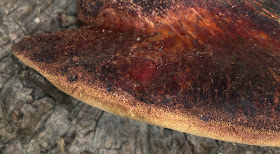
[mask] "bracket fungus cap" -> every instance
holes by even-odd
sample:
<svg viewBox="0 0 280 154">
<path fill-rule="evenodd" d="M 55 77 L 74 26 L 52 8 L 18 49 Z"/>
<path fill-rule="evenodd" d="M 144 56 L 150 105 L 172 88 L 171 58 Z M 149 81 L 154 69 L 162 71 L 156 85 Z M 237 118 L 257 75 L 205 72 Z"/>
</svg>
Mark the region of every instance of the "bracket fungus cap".
<svg viewBox="0 0 280 154">
<path fill-rule="evenodd" d="M 23 62 L 39 72 L 58 88 L 68 94 L 86 103 L 106 111 L 122 116 L 192 134 L 226 141 L 266 146 L 280 146 L 280 18 L 279 2 L 273 1 L 249 0 L 212 0 L 208 1 L 202 0 L 193 1 L 189 0 L 153 0 L 117 1 L 97 0 L 78 0 L 78 18 L 85 25 L 81 28 L 50 34 L 36 34 L 25 38 L 13 46 L 13 53 Z"/>
</svg>

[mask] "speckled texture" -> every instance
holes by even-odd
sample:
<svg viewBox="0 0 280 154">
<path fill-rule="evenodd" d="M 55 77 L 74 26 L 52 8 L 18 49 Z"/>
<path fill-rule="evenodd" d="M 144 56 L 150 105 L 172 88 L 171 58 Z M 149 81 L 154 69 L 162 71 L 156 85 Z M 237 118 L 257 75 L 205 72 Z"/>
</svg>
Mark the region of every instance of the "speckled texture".
<svg viewBox="0 0 280 154">
<path fill-rule="evenodd" d="M 134 34 L 127 38 L 126 44 L 120 48 L 116 47 L 116 53 L 104 60 L 106 64 L 91 67 L 99 67 L 103 69 L 98 75 L 110 87 L 114 85 L 134 95 L 136 99 L 163 107 L 171 108 L 200 117 L 204 121 L 210 120 L 228 122 L 232 124 L 259 129 L 263 129 L 279 131 L 279 95 L 280 91 L 279 84 L 280 63 L 279 58 L 280 45 L 279 10 L 274 2 L 250 1 L 187 1 L 137 1 L 129 2 L 117 1 L 113 2 L 105 1 L 83 1 L 79 3 L 80 10 L 78 15 L 83 22 L 96 24 L 110 30 L 114 33 L 127 34 L 121 30 L 129 31 L 132 26 Z M 101 38 L 107 38 L 106 33 Z M 113 36 L 117 41 L 119 37 Z M 127 49 L 129 43 L 133 44 Z"/>
<path fill-rule="evenodd" d="M 79 3 L 82 11 L 80 15 L 81 19 L 91 16 L 96 18 L 96 25 L 101 26 L 51 35 L 39 35 L 25 39 L 14 48 L 15 54 L 22 54 L 43 66 L 45 70 L 51 73 L 61 72 L 68 77 L 70 81 L 83 80 L 89 84 L 95 84 L 96 80 L 104 82 L 104 87 L 112 90 L 120 88 L 133 95 L 137 99 L 149 104 L 155 104 L 159 107 L 173 108 L 187 114 L 195 116 L 206 122 L 212 120 L 222 122 L 226 122 L 244 127 L 249 127 L 260 130 L 268 130 L 279 131 L 279 96 L 280 92 L 279 83 L 279 58 L 280 42 L 278 37 L 280 32 L 277 13 L 273 16 L 273 9 L 269 10 L 269 6 L 261 8 L 269 15 L 262 15 L 259 7 L 253 2 L 246 1 L 242 3 L 235 1 L 225 3 L 217 2 L 203 3 L 199 1 L 193 3 L 186 1 L 170 2 L 154 1 L 143 3 L 146 1 L 136 1 L 132 3 L 119 3 L 84 1 Z M 114 15 L 104 15 L 107 9 L 113 9 L 116 13 L 125 11 L 132 17 L 125 23 Z M 142 29 L 125 30 L 125 24 L 140 25 L 143 23 Z M 88 70 L 88 74 L 79 73 L 80 69 Z M 157 14 L 152 14 L 150 9 L 154 10 Z M 136 16 L 137 9 L 141 16 Z M 47 62 L 51 65 L 43 65 Z M 110 28 L 105 26 L 111 24 Z M 101 20 L 107 23 L 99 22 Z"/>
<path fill-rule="evenodd" d="M 221 152 L 228 153 L 253 153 L 258 152 L 273 153 L 277 152 L 278 148 L 271 148 L 251 146 L 247 146 L 239 144 L 235 144 L 197 137 L 185 134 L 179 133 L 175 131 L 159 128 L 154 126 L 142 125 L 140 126 L 134 125 L 136 122 L 117 117 L 104 113 L 96 123 L 98 123 L 98 129 L 87 127 L 82 123 L 87 122 L 81 117 L 89 117 L 96 112 L 101 112 L 92 108 L 92 113 L 88 106 L 80 104 L 80 105 L 73 108 L 73 113 L 65 115 L 68 116 L 75 113 L 84 114 L 86 115 L 80 117 L 80 124 L 76 124 L 73 120 L 73 129 L 70 129 L 64 138 L 66 139 L 67 150 L 73 152 L 84 151 L 85 153 L 98 152 L 117 152 L 133 151 L 151 153 L 159 152 L 166 153 L 173 152 L 215 153 Z M 67 99 L 62 101 L 60 98 L 61 95 L 52 89 L 49 84 L 42 84 L 43 79 L 33 76 L 27 78 L 21 79 L 24 82 L 38 83 L 41 86 L 34 89 L 34 94 L 31 95 L 36 99 L 42 97 L 42 94 L 48 92 L 47 96 L 51 96 L 59 107 L 61 102 L 72 102 Z M 58 137 L 63 132 L 59 132 L 56 137 L 45 140 L 38 140 L 32 142 L 32 145 L 41 144 L 41 141 L 45 141 L 44 145 L 50 141 L 52 146 L 38 146 L 42 152 L 45 149 L 52 149 L 47 151 L 49 153 L 54 150 L 55 146 L 54 138 Z M 29 142 L 24 142 L 17 140 L 8 143 L 12 143 L 7 150 L 16 149 L 20 151 L 26 150 L 26 144 Z M 136 142 L 129 141 L 130 145 L 126 144 L 127 134 L 137 134 L 132 131 L 140 133 L 138 137 L 135 136 Z M 49 31 L 43 28 L 54 26 L 59 30 L 61 27 L 50 24 L 50 26 L 43 26 L 33 27 L 35 32 L 42 31 Z M 69 105 L 62 104 L 62 107 L 66 109 L 66 113 L 72 110 Z M 12 65 L 15 61 L 11 61 L 13 62 L 3 66 L 9 70 Z M 79 78 L 70 75 L 69 78 L 72 82 Z M 116 129 L 116 126 L 119 126 L 117 122 L 123 123 L 122 128 Z M 97 141 L 105 138 L 106 145 Z M 67 121 L 72 119 L 71 118 L 60 124 L 69 126 Z M 61 108 L 51 113 L 52 114 L 63 111 Z M 56 22 L 61 18 L 52 19 L 55 24 L 60 22 Z M 26 71 L 34 74 L 33 70 L 27 69 Z M 142 150 L 139 148 L 133 148 L 133 144 L 142 148 Z M 56 5 L 61 6 L 55 1 L 51 6 Z M 85 133 L 85 135 L 81 135 L 83 131 L 89 131 L 89 133 Z M 54 119 L 62 120 L 59 115 Z M 21 93 L 20 93 L 19 98 L 26 95 Z M 149 148 L 145 148 L 147 142 L 149 144 Z M 101 135 L 93 135 L 96 129 L 96 133 Z M 7 86 L 11 85 L 5 82 L 6 87 Z M 44 129 L 39 129 L 38 131 L 44 131 Z M 8 74 L 7 80 L 11 80 L 10 79 Z M 113 124 L 107 127 L 108 123 Z M 41 6 L 50 5 L 51 4 L 45 4 Z M 6 18 L 3 23 L 7 23 Z M 52 28 L 52 33 L 56 30 Z M 95 123 L 94 118 L 91 123 Z M 28 135 L 23 135 L 23 139 Z M 21 23 L 20 19 L 17 23 Z M 46 25 L 49 23 L 45 23 L 42 25 Z M 6 77 L 2 79 L 6 81 Z M 108 92 L 112 89 L 108 88 Z M 111 131 L 111 135 L 107 134 Z M 92 136 L 94 140 L 90 140 Z M 60 150 L 58 146 L 56 150 Z M 22 90 L 19 89 L 17 93 Z M 74 132 L 73 136 L 70 135 Z M 16 80 L 20 80 L 17 77 Z M 127 131 L 121 131 L 125 129 Z M 12 26 L 9 27 L 11 30 Z"/>
</svg>

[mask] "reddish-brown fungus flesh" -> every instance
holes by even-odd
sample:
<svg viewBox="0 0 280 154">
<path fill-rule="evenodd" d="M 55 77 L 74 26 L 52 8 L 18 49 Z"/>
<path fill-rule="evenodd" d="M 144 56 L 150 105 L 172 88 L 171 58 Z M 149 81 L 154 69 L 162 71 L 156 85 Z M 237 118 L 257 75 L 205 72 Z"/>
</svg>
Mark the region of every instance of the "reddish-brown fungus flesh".
<svg viewBox="0 0 280 154">
<path fill-rule="evenodd" d="M 79 0 L 78 5 L 78 17 L 85 26 L 75 30 L 70 30 L 53 34 L 36 34 L 21 41 L 14 46 L 13 51 L 20 59 L 43 74 L 48 79 L 62 90 L 90 104 L 114 113 L 150 123 L 203 136 L 249 144 L 279 146 L 280 116 L 280 11 L 280 4 L 276 1 L 246 0 L 242 1 L 236 0 L 212 0 L 208 1 L 200 0 L 196 1 L 186 0 L 163 0 L 108 1 Z M 163 111 L 174 116 L 181 116 L 182 121 L 164 121 L 165 116 L 153 115 L 155 110 Z M 115 105 L 113 101 L 106 105 L 106 101 L 109 96 L 123 101 L 125 105 Z M 97 105 L 85 98 L 91 98 L 104 104 Z M 93 94 L 86 94 L 87 89 L 96 90 Z M 87 85 L 85 90 L 79 88 L 79 84 Z M 133 108 L 142 109 L 148 111 L 139 111 Z M 199 130 L 198 124 L 204 125 Z M 186 121 L 193 123 L 188 125 Z M 189 120 L 184 121 L 184 117 Z"/>
</svg>

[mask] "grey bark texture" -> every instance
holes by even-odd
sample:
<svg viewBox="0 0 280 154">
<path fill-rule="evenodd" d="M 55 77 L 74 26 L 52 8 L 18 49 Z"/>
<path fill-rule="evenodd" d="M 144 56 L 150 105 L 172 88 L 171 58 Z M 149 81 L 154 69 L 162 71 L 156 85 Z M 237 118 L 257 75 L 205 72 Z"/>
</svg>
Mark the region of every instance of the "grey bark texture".
<svg viewBox="0 0 280 154">
<path fill-rule="evenodd" d="M 232 154 L 236 153 L 241 154 L 245 154 L 280 153 L 280 148 L 276 148 L 252 146 L 226 142 L 205 138 L 195 136 L 155 126 L 113 115 L 90 106 L 71 97 L 58 90 L 37 72 L 20 62 L 11 52 L 11 46 L 25 36 L 35 33 L 40 33 L 44 32 L 51 33 L 67 29 L 75 28 L 79 25 L 76 16 L 76 0 L 0 0 L 0 153 L 7 154 L 37 154 L 41 153 L 54 154 L 62 153 L 61 149 L 64 148 L 66 154 L 127 154 L 180 153 L 185 153 L 190 154 L 195 153 Z M 59 144 L 59 140 L 64 141 L 64 145 Z"/>
</svg>

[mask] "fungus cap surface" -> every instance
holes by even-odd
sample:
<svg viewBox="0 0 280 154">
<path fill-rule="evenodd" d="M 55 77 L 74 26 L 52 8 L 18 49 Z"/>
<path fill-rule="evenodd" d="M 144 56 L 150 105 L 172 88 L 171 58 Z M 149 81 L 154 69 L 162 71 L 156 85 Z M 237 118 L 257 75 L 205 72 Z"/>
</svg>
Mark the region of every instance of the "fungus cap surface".
<svg viewBox="0 0 280 154">
<path fill-rule="evenodd" d="M 13 47 L 14 54 L 22 61 L 42 74 L 59 89 L 91 105 L 112 113 L 157 125 L 193 134 L 227 141 L 259 145 L 280 146 L 280 99 L 280 38 L 280 11 L 278 2 L 265 2 L 256 0 L 232 1 L 208 1 L 200 0 L 196 1 L 182 0 L 177 1 L 159 0 L 148 1 L 142 0 L 132 1 L 105 1 L 79 0 L 78 5 L 78 18 L 86 25 L 78 29 L 50 34 L 36 34 L 25 38 Z"/>
</svg>

